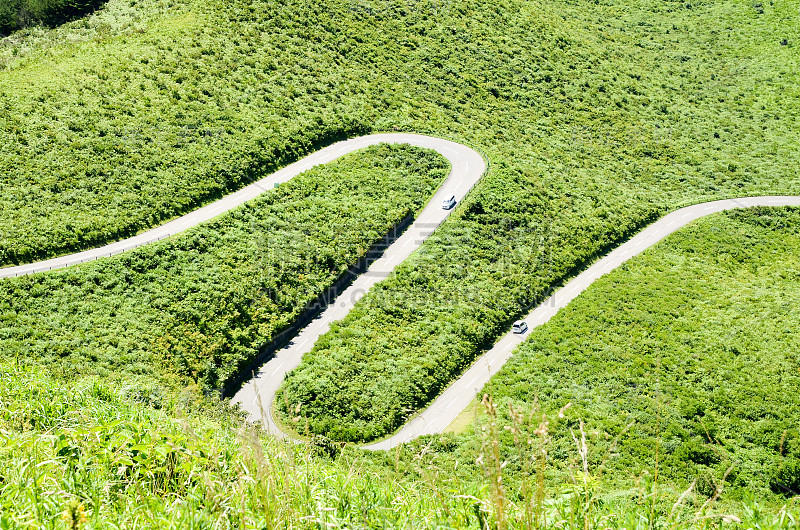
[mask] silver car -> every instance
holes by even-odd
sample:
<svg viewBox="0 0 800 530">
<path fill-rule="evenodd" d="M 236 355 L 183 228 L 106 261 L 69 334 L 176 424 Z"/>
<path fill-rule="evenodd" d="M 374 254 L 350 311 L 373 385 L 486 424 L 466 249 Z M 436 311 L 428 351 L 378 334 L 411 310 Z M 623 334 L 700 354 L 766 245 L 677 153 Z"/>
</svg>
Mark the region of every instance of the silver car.
<svg viewBox="0 0 800 530">
<path fill-rule="evenodd" d="M 522 321 L 517 321 L 513 323 L 512 328 L 512 332 L 515 334 L 523 334 L 529 330 L 528 326 L 526 322 Z"/>
<path fill-rule="evenodd" d="M 442 208 L 445 210 L 449 210 L 453 208 L 456 204 L 456 200 L 454 195 L 450 195 L 450 196 L 442 201 Z"/>
</svg>

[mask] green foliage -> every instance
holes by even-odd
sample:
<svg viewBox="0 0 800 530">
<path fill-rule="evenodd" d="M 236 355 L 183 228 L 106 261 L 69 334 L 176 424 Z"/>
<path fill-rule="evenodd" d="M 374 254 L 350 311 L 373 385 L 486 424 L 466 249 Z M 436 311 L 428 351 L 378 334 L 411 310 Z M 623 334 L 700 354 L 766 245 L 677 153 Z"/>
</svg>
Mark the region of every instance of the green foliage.
<svg viewBox="0 0 800 530">
<path fill-rule="evenodd" d="M 739 210 L 699 220 L 600 280 L 544 326 L 535 330 L 491 384 L 495 399 L 521 409 L 536 403 L 549 415 L 571 402 L 570 416 L 582 418 L 591 437 L 590 461 L 604 466 L 608 484 L 628 485 L 647 470 L 659 469 L 660 480 L 684 488 L 695 480 L 695 491 L 711 498 L 722 483 L 728 499 L 754 496 L 774 499 L 771 492 L 791 496 L 798 491 L 800 399 L 795 390 L 800 382 L 800 345 L 794 332 L 800 317 L 800 277 L 797 272 L 800 253 L 800 208 Z M 554 468 L 568 469 L 565 458 L 575 445 L 568 431 L 556 433 L 548 454 Z"/>
<path fill-rule="evenodd" d="M 437 18 L 438 30 L 415 35 L 409 51 L 383 43 L 401 58 L 406 74 L 397 78 L 401 86 L 425 83 L 424 101 L 436 101 L 437 111 L 410 100 L 401 123 L 418 129 L 422 114 L 427 118 L 424 129 L 456 133 L 484 149 L 492 165 L 486 177 L 421 251 L 366 297 L 349 317 L 321 340 L 285 384 L 280 406 L 301 404 L 312 432 L 352 441 L 371 439 L 390 433 L 433 398 L 526 309 L 591 260 L 667 210 L 687 202 L 768 192 L 797 193 L 797 172 L 792 169 L 798 145 L 788 126 L 796 121 L 796 105 L 783 98 L 797 89 L 784 82 L 795 59 L 768 35 L 791 30 L 781 18 L 797 11 L 796 5 L 780 1 L 756 19 L 747 5 L 708 3 L 688 9 L 671 2 L 541 3 L 509 3 L 490 11 L 468 3 L 449 4 Z M 733 57 L 771 82 L 758 85 L 719 63 Z M 734 27 L 769 44 L 752 48 L 748 40 L 720 28 Z M 424 26 L 419 10 L 402 19 Z M 773 151 L 753 142 L 756 137 L 776 147 Z M 379 123 L 396 124 L 398 118 L 382 118 Z M 439 76 L 430 76 L 430 67 L 441 68 Z M 748 57 L 763 57 L 757 68 Z M 458 13 L 468 24 L 448 18 Z M 767 61 L 767 48 L 776 54 Z"/>
<path fill-rule="evenodd" d="M 281 410 L 301 402 L 311 431 L 345 441 L 371 440 L 399 428 L 408 416 L 434 398 L 448 383 L 459 375 L 520 313 L 545 295 L 550 286 L 569 276 L 578 256 L 589 260 L 594 249 L 585 241 L 561 249 L 552 249 L 551 226 L 539 227 L 534 219 L 502 219 L 498 213 L 474 213 L 486 196 L 477 191 L 457 220 L 439 229 L 418 253 L 401 265 L 390 278 L 373 288 L 341 323 L 334 324 L 303 360 L 301 366 L 290 375 L 277 402 Z M 632 223 L 620 215 L 613 234 L 596 235 L 609 241 L 625 236 L 650 217 L 641 211 Z M 522 208 L 526 207 L 525 197 L 518 198 Z"/>
<path fill-rule="evenodd" d="M 312 449 L 257 438 L 253 432 L 235 430 L 237 425 L 195 416 L 176 419 L 130 400 L 130 390 L 108 389 L 99 398 L 95 384 L 88 380 L 60 383 L 33 371 L 1 367 L 0 390 L 3 405 L 0 415 L 0 524 L 3 528 L 34 527 L 61 528 L 59 522 L 94 528 L 145 526 L 149 528 L 228 527 L 264 528 L 279 525 L 304 526 L 318 521 L 321 526 L 338 520 L 363 527 L 408 526 L 415 517 L 439 519 L 431 487 L 416 479 L 401 483 L 389 468 L 373 467 L 368 475 L 358 475 L 350 454 L 335 461 L 314 457 Z M 405 511 L 397 511 L 393 501 L 409 493 Z M 465 501 L 451 497 L 447 504 L 455 509 Z M 220 409 L 213 417 L 224 419 L 230 417 Z"/>
<path fill-rule="evenodd" d="M 219 389 L 252 360 L 259 348 L 296 319 L 309 303 L 324 292 L 397 223 L 421 208 L 449 170 L 445 159 L 436 153 L 407 146 L 375 146 L 307 172 L 239 208 L 177 236 L 116 256 L 50 273 L 14 278 L 0 282 L 0 357 L 23 363 L 47 364 L 54 373 L 102 374 L 111 377 L 117 371 L 171 381 L 180 388 L 189 380 L 203 390 Z"/>
<path fill-rule="evenodd" d="M 797 6 L 781 1 L 755 19 L 750 6 L 707 4 L 688 10 L 674 3 L 640 0 L 630 5 L 507 1 L 494 10 L 472 1 L 395 3 L 343 0 L 328 2 L 176 2 L 150 0 L 145 11 L 153 20 L 117 32 L 97 30 L 77 42 L 7 60 L 0 87 L 0 263 L 22 262 L 83 248 L 128 235 L 192 209 L 334 139 L 373 129 L 419 129 L 462 138 L 483 149 L 494 164 L 492 186 L 501 217 L 530 213 L 503 205 L 503 196 L 538 191 L 537 222 L 550 211 L 566 221 L 563 233 L 587 238 L 614 227 L 615 215 L 627 215 L 630 204 L 664 206 L 701 197 L 789 188 L 797 176 L 786 170 L 797 156 L 793 130 L 794 54 L 775 35 L 794 37 L 795 28 L 785 23 Z M 742 27 L 747 40 L 717 28 Z M 740 68 L 729 69 L 729 58 L 740 58 Z M 28 38 L 8 48 L 25 48 Z M 751 48 L 750 40 L 770 44 Z"/>
<path fill-rule="evenodd" d="M 11 32 L 34 24 L 55 25 L 83 16 L 101 7 L 108 0 L 4 0 L 0 7 L 0 34 L 7 34 Z"/>
<path fill-rule="evenodd" d="M 394 2 L 379 0 L 285 1 L 113 0 L 98 16 L 43 33 L 29 30 L 2 42 L 0 59 L 0 263 L 7 264 L 68 252 L 134 233 L 191 209 L 337 138 L 370 130 L 418 130 L 458 138 L 482 149 L 491 163 L 489 174 L 421 251 L 324 340 L 287 385 L 292 403 L 315 397 L 310 426 L 343 439 L 379 436 L 395 427 L 451 380 L 528 305 L 592 258 L 662 212 L 688 202 L 760 193 L 798 193 L 797 94 L 798 3 L 780 0 L 755 8 L 750 1 L 665 2 L 660 0 L 512 0 L 489 3 L 470 0 Z M 289 315 L 302 301 L 265 313 L 263 334 L 248 324 L 251 294 L 272 283 L 239 266 L 255 253 L 208 228 L 103 264 L 0 284 L 8 303 L 0 308 L 3 357 L 18 363 L 42 363 L 56 374 L 96 373 L 110 382 L 119 369 L 146 379 L 175 377 L 174 387 L 194 376 L 200 385 L 214 385 L 278 327 L 274 314 Z M 693 454 L 702 455 L 707 431 L 727 433 L 717 410 L 739 397 L 721 393 L 717 404 L 691 394 L 671 409 L 673 424 L 689 431 Z M 793 428 L 765 415 L 753 437 L 779 446 L 783 431 Z M 131 510 L 158 513 L 172 509 L 150 497 L 130 500 Z M 463 504 L 413 512 L 419 520 L 441 521 L 430 513 L 462 513 Z M 652 444 L 631 442 L 626 450 L 643 462 L 652 456 Z M 366 495 L 343 492 L 337 516 L 374 490 L 365 487 Z M 721 473 L 690 461 L 674 473 Z M 168 392 L 147 390 L 141 399 L 161 407 Z M 371 214 L 347 194 L 342 208 L 356 207 L 352 218 Z M 303 301 L 305 280 L 286 284 L 288 293 Z M 631 359 L 635 375 L 653 369 L 646 361 Z M 387 491 L 375 504 L 405 497 L 399 490 Z M 665 451 L 684 439 L 680 430 L 666 440 Z M 667 293 L 667 303 L 680 308 L 680 293 Z M 292 225 L 281 205 L 270 214 Z M 569 452 L 558 444 L 550 454 L 566 459 Z M 305 498 L 293 490 L 278 490 L 286 499 Z M 212 225 L 225 234 L 245 228 Z M 298 253 L 297 264 L 304 271 L 307 258 Z M 625 513 L 637 526 L 641 513 Z"/>
<path fill-rule="evenodd" d="M 780 493 L 784 495 L 791 495 L 796 496 L 800 490 L 800 459 L 796 456 L 792 456 L 781 460 L 777 466 L 773 476 L 771 478 L 771 486 L 776 493 Z"/>
<path fill-rule="evenodd" d="M 666 512 L 660 509 L 654 515 L 647 505 L 596 498 L 587 501 L 583 485 L 546 492 L 537 525 L 532 524 L 529 496 L 514 490 L 512 480 L 505 488 L 502 512 L 498 508 L 496 480 L 485 476 L 467 461 L 459 465 L 451 461 L 452 440 L 435 438 L 392 454 L 363 454 L 351 447 L 335 448 L 325 442 L 303 445 L 284 443 L 243 428 L 219 404 L 207 407 L 207 415 L 183 414 L 183 398 L 173 394 L 160 412 L 139 401 L 140 387 L 133 380 L 111 387 L 95 377 L 57 381 L 39 370 L 14 368 L 0 363 L 0 527 L 5 528 L 262 528 L 473 528 L 567 528 L 598 527 L 618 529 L 665 527 L 704 527 L 692 522 L 692 512 L 668 513 L 678 494 L 655 491 L 651 481 L 630 496 L 648 499 L 657 493 L 669 501 Z M 745 528 L 789 528 L 798 518 L 796 505 L 777 511 L 750 499 L 733 507 Z M 515 446 L 499 443 L 503 454 Z"/>
</svg>

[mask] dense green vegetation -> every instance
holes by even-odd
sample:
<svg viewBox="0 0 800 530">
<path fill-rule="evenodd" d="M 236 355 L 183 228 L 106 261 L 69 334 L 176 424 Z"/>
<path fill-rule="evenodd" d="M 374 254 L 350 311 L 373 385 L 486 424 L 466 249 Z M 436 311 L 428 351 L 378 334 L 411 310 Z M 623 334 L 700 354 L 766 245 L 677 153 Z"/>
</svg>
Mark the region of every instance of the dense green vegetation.
<svg viewBox="0 0 800 530">
<path fill-rule="evenodd" d="M 794 496 L 800 495 L 800 362 L 797 326 L 800 318 L 800 209 L 752 209 L 716 215 L 692 224 L 600 280 L 542 328 L 536 329 L 489 386 L 508 425 L 508 406 L 528 411 L 535 402 L 549 416 L 571 402 L 569 427 L 555 432 L 547 454 L 552 466 L 564 470 L 576 445 L 569 431 L 578 431 L 577 419 L 582 418 L 589 437 L 591 467 L 604 464 L 608 484 L 630 483 L 645 471 L 658 469 L 661 479 L 684 488 L 694 481 L 696 494 L 709 497 L 717 484 L 724 484 L 727 498 Z"/>
<path fill-rule="evenodd" d="M 393 429 L 458 373 L 513 317 L 570 272 L 668 207 L 705 198 L 796 189 L 797 167 L 795 53 L 781 41 L 794 42 L 796 4 L 782 1 L 757 11 L 748 3 L 709 2 L 691 7 L 671 2 L 581 4 L 507 1 L 490 10 L 478 2 L 396 4 L 298 1 L 284 3 L 208 2 L 163 6 L 164 13 L 133 33 L 124 29 L 59 48 L 44 45 L 8 62 L 0 79 L 0 100 L 6 107 L 0 132 L 2 262 L 9 263 L 57 253 L 128 234 L 193 207 L 329 140 L 366 129 L 418 129 L 458 137 L 484 149 L 493 166 L 485 179 L 434 241 L 387 286 L 388 299 L 406 301 L 421 292 L 454 293 L 468 286 L 465 296 L 432 296 L 414 304 L 392 303 L 381 313 L 365 311 L 363 321 L 350 320 L 364 338 L 381 333 L 387 323 L 401 331 L 385 339 L 378 357 L 394 356 L 389 367 L 404 370 L 398 374 L 384 372 L 367 393 L 377 398 L 355 399 L 373 368 L 358 361 L 371 346 L 350 341 L 347 352 L 331 357 L 339 372 L 353 376 L 320 400 L 315 430 L 341 432 L 342 439 L 377 436 Z M 318 387 L 289 386 L 293 403 L 319 394 Z"/>
<path fill-rule="evenodd" d="M 395 525 L 410 528 L 414 520 L 465 520 L 471 516 L 473 501 L 448 497 L 444 505 L 459 512 L 448 516 L 442 512 L 431 485 L 417 477 L 398 482 L 398 474 L 388 466 L 372 466 L 368 474 L 353 462 L 353 454 L 333 462 L 319 449 L 259 439 L 254 432 L 239 430 L 240 425 L 181 415 L 179 404 L 164 404 L 170 415 L 135 402 L 130 395 L 95 379 L 69 385 L 55 382 L 40 373 L 0 366 L 0 496 L 0 528 L 82 528 L 125 528 L 277 528 L 348 522 L 362 528 Z M 404 498 L 402 511 L 397 509 L 396 499 Z"/>
<path fill-rule="evenodd" d="M 369 454 L 319 438 L 306 445 L 285 444 L 247 430 L 221 405 L 206 405 L 214 420 L 192 413 L 190 392 L 165 394 L 157 412 L 137 381 L 126 380 L 112 388 L 103 377 L 63 383 L 35 369 L 0 364 L 0 522 L 6 529 L 20 526 L 81 528 L 126 528 L 135 523 L 150 527 L 312 527 L 487 528 L 595 528 L 711 528 L 726 520 L 729 528 L 792 528 L 800 516 L 796 502 L 784 503 L 778 483 L 796 489 L 798 450 L 798 346 L 795 334 L 800 295 L 800 208 L 740 210 L 707 218 L 688 226 L 601 280 L 527 340 L 490 386 L 496 403 L 486 400 L 474 430 L 466 434 L 428 437 L 389 453 Z M 713 494 L 717 485 L 724 486 L 720 499 Z"/>
<path fill-rule="evenodd" d="M 4 0 L 0 6 L 0 35 L 8 33 L 34 24 L 55 25 L 80 17 L 100 7 L 106 0 Z"/>
<path fill-rule="evenodd" d="M 703 521 L 721 521 L 722 506 L 700 509 L 689 500 L 672 510 L 679 493 L 646 485 L 629 492 L 628 499 L 603 500 L 596 491 L 580 496 L 581 484 L 547 489 L 540 505 L 516 486 L 521 480 L 503 472 L 510 484 L 496 496 L 491 475 L 484 475 L 473 454 L 459 465 L 447 449 L 453 444 L 433 439 L 393 454 L 369 455 L 321 441 L 306 445 L 283 443 L 242 428 L 224 409 L 213 410 L 215 420 L 188 413 L 180 396 L 171 396 L 159 412 L 142 403 L 129 384 L 110 386 L 101 379 L 88 378 L 78 382 L 56 381 L 40 371 L 0 365 L 0 528 L 94 529 L 125 528 L 364 528 L 493 528 L 598 527 L 623 529 L 686 526 L 709 528 Z M 751 501 L 735 506 L 746 528 L 785 528 L 800 516 L 795 506 L 784 510 L 778 518 L 764 505 Z M 489 460 L 491 451 L 479 453 Z"/>
<path fill-rule="evenodd" d="M 287 326 L 394 225 L 423 206 L 448 172 L 447 161 L 437 153 L 407 146 L 382 145 L 363 150 L 310 171 L 240 207 L 187 232 L 121 255 L 49 273 L 8 279 L 0 282 L 0 357 L 22 364 L 47 365 L 54 374 L 99 374 L 113 379 L 119 371 L 139 376 L 148 388 L 165 381 L 181 389 L 189 381 L 204 391 L 219 388 L 251 360 L 262 345 Z"/>
<path fill-rule="evenodd" d="M 287 402 L 302 403 L 311 429 L 342 439 L 372 438 L 391 431 L 453 378 L 520 312 L 593 257 L 660 213 L 691 201 L 768 192 L 798 193 L 798 6 L 796 2 L 618 0 L 386 1 L 111 0 L 100 14 L 50 31 L 31 29 L 2 40 L 0 60 L 0 265 L 51 256 L 130 234 L 188 210 L 336 138 L 371 130 L 418 130 L 453 137 L 483 150 L 492 166 L 488 175 L 423 249 L 327 337 L 287 383 Z M 321 267 L 303 282 L 258 275 L 259 235 L 273 217 L 289 228 L 325 226 L 345 210 L 356 224 L 371 223 L 372 236 L 350 246 L 342 267 L 395 220 L 427 198 L 428 186 L 384 218 L 373 198 L 360 202 L 357 195 L 329 192 L 343 202 L 323 207 L 302 193 L 274 203 L 265 198 L 266 214 L 248 207 L 207 227 L 119 258 L 49 275 L 2 282 L 2 361 L 51 374 L 53 388 L 39 401 L 22 394 L 27 376 L 4 376 L 3 411 L 13 402 L 44 408 L 43 416 L 80 418 L 78 409 L 93 405 L 65 396 L 62 416 L 53 411 L 67 387 L 62 380 L 96 373 L 102 384 L 131 386 L 131 396 L 176 414 L 169 397 L 190 378 L 203 390 L 221 383 L 336 274 Z M 57 504 L 37 512 L 46 491 L 81 492 L 82 478 L 55 490 L 21 471 L 69 481 L 68 450 L 52 468 L 42 444 L 69 431 L 70 424 L 18 426 L 3 416 L 7 468 L 21 470 L 18 482 L 4 476 L 0 486 L 25 520 L 59 513 Z M 178 510 L 190 495 L 207 495 L 223 507 L 239 490 L 212 490 L 208 482 L 166 491 L 139 479 L 118 498 L 130 508 L 110 507 L 114 514 Z M 394 476 L 379 475 L 375 506 L 399 496 Z M 678 465 L 672 479 L 717 471 L 719 463 Z M 287 306 L 267 300 L 271 283 L 287 286 Z M 297 271 L 315 267 L 314 252 L 297 252 Z M 280 490 L 284 498 L 313 499 L 316 490 Z M 437 524 L 438 506 L 408 512 Z M 114 471 L 81 463 L 101 484 Z M 150 430 L 172 434 L 164 416 L 154 414 Z M 109 409 L 138 422 L 138 415 L 112 399 Z M 79 439 L 103 463 L 102 444 Z M 358 488 L 341 493 L 346 514 Z M 194 408 L 198 393 L 190 390 L 180 402 Z M 165 492 L 181 500 L 173 506 L 157 499 Z M 135 429 L 124 424 L 120 434 L 135 439 Z M 342 374 L 332 386 L 324 368 Z M 457 490 L 485 501 L 489 493 Z M 224 485 L 230 474 L 208 475 Z M 340 249 L 324 238 L 318 248 Z M 413 181 L 428 171 L 408 171 Z M 431 449 L 447 453 L 449 442 Z"/>
<path fill-rule="evenodd" d="M 162 15 L 143 24 L 85 34 L 70 28 L 63 29 L 64 42 L 79 32 L 78 44 L 36 48 L 5 63 L 0 88 L 0 184 L 0 263 L 23 262 L 121 237 L 188 210 L 332 139 L 370 129 L 421 129 L 459 137 L 483 148 L 497 165 L 492 180 L 505 197 L 540 189 L 541 214 L 555 210 L 566 220 L 578 215 L 601 233 L 614 224 L 601 215 L 637 218 L 627 206 L 654 201 L 660 206 L 697 197 L 785 186 L 795 177 L 770 163 L 779 158 L 788 165 L 797 156 L 792 138 L 795 55 L 782 39 L 794 42 L 796 4 L 780 0 L 760 14 L 747 2 L 710 2 L 688 8 L 675 2 L 593 3 L 506 2 L 489 11 L 479 2 L 308 2 L 151 2 L 130 10 L 164 10 Z M 8 41 L 8 49 L 26 49 L 27 39 Z M 609 189 L 619 190 L 618 197 L 602 198 Z"/>
<path fill-rule="evenodd" d="M 434 118 L 426 106 L 398 122 L 414 126 L 414 117 L 428 116 L 426 129 L 454 131 L 483 148 L 494 165 L 485 179 L 425 248 L 332 333 L 288 380 L 283 403 L 300 404 L 310 417 L 311 430 L 345 440 L 372 438 L 392 431 L 423 404 L 428 402 L 517 316 L 563 278 L 664 210 L 702 199 L 773 192 L 797 192 L 797 140 L 791 131 L 797 127 L 797 104 L 786 98 L 798 89 L 788 82 L 797 57 L 775 37 L 797 31 L 786 24 L 797 14 L 798 5 L 779 1 L 759 15 L 748 2 L 709 2 L 693 7 L 667 2 L 544 5 L 535 3 L 510 3 L 494 11 L 463 7 L 470 15 L 469 24 L 455 23 L 434 34 L 416 35 L 418 46 L 408 52 L 386 45 L 406 59 L 407 82 L 429 80 L 425 91 L 413 93 L 440 106 Z M 441 64 L 441 78 L 429 78 L 424 63 Z M 454 15 L 463 4 L 452 5 L 440 17 Z M 734 56 L 740 67 L 729 66 Z M 409 20 L 421 14 L 410 10 Z"/>
</svg>

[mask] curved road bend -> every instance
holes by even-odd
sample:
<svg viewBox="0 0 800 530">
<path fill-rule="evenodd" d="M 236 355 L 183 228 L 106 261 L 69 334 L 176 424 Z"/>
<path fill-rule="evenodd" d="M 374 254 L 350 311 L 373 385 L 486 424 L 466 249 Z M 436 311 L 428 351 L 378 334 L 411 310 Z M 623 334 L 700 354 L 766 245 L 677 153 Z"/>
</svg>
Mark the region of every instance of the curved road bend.
<svg viewBox="0 0 800 530">
<path fill-rule="evenodd" d="M 283 183 L 314 166 L 330 162 L 344 155 L 362 148 L 381 143 L 408 144 L 436 150 L 448 159 L 452 165 L 451 175 L 434 196 L 431 205 L 440 204 L 445 194 L 455 194 L 459 201 L 477 181 L 485 170 L 485 162 L 477 152 L 463 145 L 451 141 L 422 135 L 402 133 L 387 133 L 362 136 L 335 143 L 311 154 L 280 170 L 216 201 L 159 226 L 132 237 L 92 249 L 25 265 L 0 268 L 0 278 L 18 276 L 57 269 L 117 254 L 173 235 L 216 217 L 254 198 L 278 184 Z"/>
<path fill-rule="evenodd" d="M 548 322 L 560 309 L 564 307 L 599 278 L 691 222 L 707 215 L 733 209 L 761 206 L 800 206 L 800 196 L 762 196 L 721 200 L 694 205 L 676 210 L 650 225 L 588 268 L 570 281 L 523 318 L 528 324 L 531 330 Z M 432 404 L 408 422 L 390 437 L 364 447 L 373 450 L 389 449 L 422 435 L 440 433 L 448 426 L 510 358 L 514 349 L 529 335 L 530 331 L 523 335 L 515 335 L 510 332 L 500 338 L 492 348 L 479 357 L 467 371 L 447 388 Z"/>
<path fill-rule="evenodd" d="M 286 436 L 276 426 L 270 414 L 271 403 L 286 373 L 298 365 L 302 354 L 310 350 L 318 337 L 328 329 L 331 322 L 343 318 L 357 299 L 414 251 L 449 214 L 440 208 L 441 199 L 451 194 L 461 200 L 485 171 L 485 162 L 477 152 L 462 145 L 442 139 L 413 134 L 398 133 L 369 135 L 332 144 L 226 197 L 165 224 L 128 239 L 86 251 L 31 264 L 0 269 L 0 278 L 29 274 L 65 267 L 119 253 L 174 234 L 213 218 L 247 201 L 314 166 L 332 161 L 350 152 L 379 143 L 404 143 L 433 149 L 445 156 L 452 165 L 451 173 L 412 226 L 318 318 L 301 331 L 290 344 L 264 365 L 254 379 L 244 385 L 234 398 L 250 415 L 253 420 L 262 419 L 267 430 L 279 436 Z M 556 292 L 524 318 L 532 329 L 545 323 L 596 280 L 692 221 L 710 214 L 732 209 L 762 206 L 800 206 L 800 196 L 763 196 L 721 200 L 689 206 L 671 213 L 654 223 L 595 263 Z M 394 435 L 364 447 L 373 450 L 389 449 L 422 435 L 440 433 L 447 427 L 510 357 L 514 348 L 528 336 L 508 333 L 498 340 L 494 347 L 481 356 L 428 407 L 400 428 Z"/>
<path fill-rule="evenodd" d="M 248 413 L 251 421 L 260 420 L 267 431 L 279 437 L 287 436 L 277 426 L 272 415 L 272 402 L 287 373 L 299 365 L 303 355 L 311 350 L 318 338 L 330 329 L 330 324 L 345 317 L 355 304 L 370 288 L 388 275 L 428 238 L 434 229 L 440 225 L 452 210 L 444 210 L 440 207 L 443 199 L 453 194 L 459 202 L 476 183 L 487 168 L 485 162 L 477 152 L 462 145 L 445 140 L 423 136 L 402 134 L 398 135 L 373 135 L 348 141 L 346 148 L 351 150 L 380 142 L 407 143 L 436 150 L 448 159 L 451 165 L 451 172 L 427 205 L 408 229 L 384 251 L 383 255 L 377 260 L 326 308 L 321 314 L 298 333 L 287 346 L 277 351 L 235 395 L 232 400 Z"/>
</svg>

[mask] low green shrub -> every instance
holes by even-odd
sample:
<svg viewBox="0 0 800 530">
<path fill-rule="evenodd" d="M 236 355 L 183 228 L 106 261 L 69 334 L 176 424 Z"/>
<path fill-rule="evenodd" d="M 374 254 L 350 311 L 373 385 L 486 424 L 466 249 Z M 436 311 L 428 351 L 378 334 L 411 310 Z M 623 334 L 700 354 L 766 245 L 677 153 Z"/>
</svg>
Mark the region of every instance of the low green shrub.
<svg viewBox="0 0 800 530">
<path fill-rule="evenodd" d="M 83 16 L 101 7 L 108 0 L 4 0 L 0 5 L 0 35 L 10 33 L 16 30 L 36 24 L 41 24 L 51 26 L 57 25 Z"/>
<path fill-rule="evenodd" d="M 285 443 L 246 428 L 218 403 L 207 402 L 204 414 L 186 410 L 184 395 L 168 392 L 164 410 L 157 411 L 135 399 L 142 382 L 128 378 L 111 387 L 98 377 L 55 379 L 36 368 L 20 368 L 0 363 L 0 528 L 88 528 L 306 528 L 310 527 L 397 528 L 576 528 L 704 527 L 700 522 L 733 513 L 740 517 L 744 528 L 785 528 L 798 518 L 796 505 L 778 510 L 751 500 L 701 509 L 678 492 L 642 479 L 641 486 L 619 495 L 600 488 L 593 467 L 587 479 L 567 486 L 548 483 L 537 490 L 537 469 L 514 460 L 494 461 L 494 446 L 502 456 L 519 451 L 514 442 L 487 435 L 485 447 L 474 449 L 467 460 L 453 461 L 456 443 L 452 437 L 433 437 L 391 453 L 367 453 L 320 438 L 306 444 Z M 538 439 L 521 453 L 524 461 L 541 449 Z"/>
<path fill-rule="evenodd" d="M 795 496 L 800 495 L 800 458 L 792 456 L 782 459 L 777 465 L 771 480 L 771 484 L 773 491 L 785 496 Z"/>
</svg>

